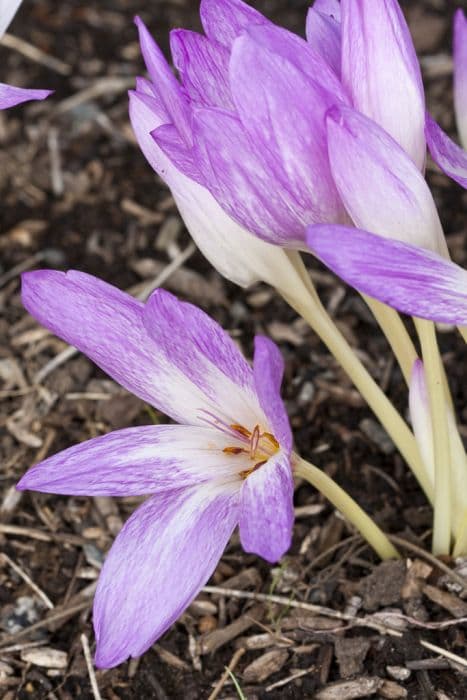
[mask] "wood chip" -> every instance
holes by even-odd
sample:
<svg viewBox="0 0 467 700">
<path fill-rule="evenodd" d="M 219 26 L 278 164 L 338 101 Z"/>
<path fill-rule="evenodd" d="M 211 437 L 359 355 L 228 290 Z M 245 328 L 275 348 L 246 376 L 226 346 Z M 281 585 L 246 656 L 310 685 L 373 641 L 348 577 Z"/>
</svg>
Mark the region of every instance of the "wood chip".
<svg viewBox="0 0 467 700">
<path fill-rule="evenodd" d="M 26 662 L 45 668 L 60 669 L 66 669 L 68 662 L 68 658 L 66 652 L 45 646 L 43 647 L 24 649 L 21 653 L 21 659 Z"/>
<path fill-rule="evenodd" d="M 259 683 L 265 680 L 282 669 L 288 658 L 288 652 L 283 649 L 277 649 L 267 652 L 256 659 L 245 668 L 242 674 L 243 680 L 247 683 Z"/>
<path fill-rule="evenodd" d="M 423 589 L 423 593 L 433 602 L 447 610 L 455 617 L 458 618 L 467 617 L 467 603 L 462 600 L 457 596 L 430 585 L 426 584 Z"/>
<path fill-rule="evenodd" d="M 383 679 L 376 677 L 359 678 L 349 681 L 338 682 L 330 684 L 316 693 L 314 697 L 317 700 L 351 700 L 361 698 L 369 697 L 380 690 L 384 683 Z"/>
<path fill-rule="evenodd" d="M 206 635 L 200 642 L 200 653 L 204 655 L 209 653 L 213 653 L 232 640 L 244 633 L 257 622 L 255 620 L 261 620 L 264 614 L 264 607 L 261 605 L 255 605 L 246 613 L 230 624 L 223 628 L 212 632 Z"/>
</svg>

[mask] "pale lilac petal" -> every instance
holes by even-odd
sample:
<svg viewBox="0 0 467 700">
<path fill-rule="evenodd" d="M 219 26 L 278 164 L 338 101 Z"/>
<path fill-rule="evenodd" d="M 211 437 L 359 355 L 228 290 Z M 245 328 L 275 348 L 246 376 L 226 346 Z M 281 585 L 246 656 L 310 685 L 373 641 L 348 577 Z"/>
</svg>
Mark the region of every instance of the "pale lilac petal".
<svg viewBox="0 0 467 700">
<path fill-rule="evenodd" d="M 463 187 L 467 189 L 467 151 L 464 150 L 453 141 L 450 138 L 432 118 L 427 113 L 426 124 L 426 136 L 429 149 L 433 159 L 444 172 Z"/>
<path fill-rule="evenodd" d="M 25 307 L 40 323 L 57 335 L 83 352 L 122 386 L 179 422 L 205 426 L 204 411 L 208 410 L 229 423 L 238 422 L 237 418 L 231 416 L 228 412 L 235 402 L 231 403 L 223 395 L 221 404 L 215 404 L 212 399 L 212 391 L 209 396 L 174 363 L 163 343 L 157 344 L 146 328 L 145 306 L 129 295 L 89 275 L 74 271 L 66 273 L 45 270 L 24 274 L 22 295 Z M 171 330 L 175 339 L 182 330 L 172 326 Z"/>
<path fill-rule="evenodd" d="M 456 13 L 454 23 L 454 96 L 457 124 L 461 142 L 466 150 L 467 148 L 467 18 L 462 10 L 459 8 Z"/>
<path fill-rule="evenodd" d="M 404 150 L 376 123 L 354 110 L 344 107 L 334 107 L 328 114 L 328 145 L 331 168 L 338 191 L 355 225 L 383 236 L 405 241 L 447 255 L 447 247 L 435 203 L 426 181 Z"/>
<path fill-rule="evenodd" d="M 195 111 L 193 127 L 196 155 L 210 191 L 216 200 L 229 215 L 241 225 L 271 243 L 293 247 L 302 244 L 304 236 L 304 222 L 298 218 L 299 206 L 292 193 L 277 176 L 281 168 L 279 163 L 276 170 L 271 169 L 262 159 L 245 132 L 244 126 L 237 117 L 228 112 L 214 108 Z"/>
<path fill-rule="evenodd" d="M 268 420 L 270 429 L 280 444 L 282 449 L 287 453 L 292 449 L 292 434 L 288 417 L 280 392 L 284 369 L 284 364 L 282 356 L 277 346 L 270 340 L 263 336 L 256 336 L 253 370 L 256 389 L 260 404 Z"/>
<path fill-rule="evenodd" d="M 251 143 L 255 145 L 271 172 L 287 194 L 289 209 L 296 215 L 295 236 L 303 238 L 305 225 L 315 222 L 346 222 L 346 213 L 333 181 L 327 155 L 325 116 L 327 111 L 336 101 L 336 96 L 308 77 L 292 63 L 262 47 L 249 35 L 245 35 L 236 40 L 232 52 L 230 68 L 232 94 L 244 129 L 248 132 Z M 271 198 L 271 187 L 265 196 Z M 249 187 L 254 188 L 254 177 Z M 241 194 L 237 200 L 245 198 Z"/>
<path fill-rule="evenodd" d="M 433 252 L 398 241 L 386 239 L 361 230 L 338 226 L 313 226 L 308 229 L 308 243 L 311 250 L 340 277 L 358 290 L 383 302 L 406 314 L 439 322 L 457 325 L 467 325 L 467 271 Z"/>
<path fill-rule="evenodd" d="M 244 445 L 211 428 L 171 425 L 133 427 L 113 432 L 75 445 L 33 466 L 22 478 L 17 486 L 17 490 L 32 490 L 49 493 L 83 496 L 135 496 L 161 492 L 214 480 L 235 481 L 238 470 L 233 469 L 232 457 L 223 452 L 226 445 L 240 447 Z"/>
<path fill-rule="evenodd" d="M 414 363 L 412 370 L 409 395 L 409 408 L 411 421 L 415 436 L 422 458 L 423 462 L 433 485 L 435 481 L 435 469 L 432 424 L 429 399 L 425 378 L 423 362 L 418 358 Z"/>
<path fill-rule="evenodd" d="M 138 30 L 141 49 L 147 69 L 153 83 L 157 86 L 157 90 L 173 123 L 187 144 L 191 143 L 190 110 L 189 103 L 180 85 L 171 70 L 161 50 L 150 34 L 147 28 L 138 16 L 135 20 Z"/>
<path fill-rule="evenodd" d="M 20 5 L 22 0 L 0 0 L 0 38 L 2 37 L 9 25 L 17 11 Z"/>
<path fill-rule="evenodd" d="M 251 25 L 260 24 L 271 24 L 262 14 L 246 3 L 241 0 L 201 0 L 200 9 L 200 16 L 204 30 L 209 39 L 217 41 L 229 49 L 236 37 L 245 29 Z"/>
<path fill-rule="evenodd" d="M 236 423 L 246 426 L 254 426 L 261 411 L 256 394 L 252 370 L 239 349 L 225 331 L 205 313 L 194 305 L 179 301 L 176 297 L 162 289 L 158 289 L 151 295 L 144 309 L 144 323 L 149 335 L 155 343 L 179 370 L 182 376 L 188 378 L 212 404 L 214 410 L 219 417 L 226 416 L 225 420 L 230 425 Z M 172 383 L 172 390 L 176 393 L 178 388 Z"/>
<path fill-rule="evenodd" d="M 278 452 L 275 456 L 248 476 L 242 486 L 240 497 L 240 510 L 239 523 L 241 544 L 245 551 L 255 553 L 272 563 L 277 562 L 287 551 L 291 544 L 294 515 L 293 506 L 293 478 L 289 458 L 283 452 Z"/>
<path fill-rule="evenodd" d="M 341 6 L 339 0 L 315 0 L 313 7 L 314 10 L 326 15 L 333 17 L 336 21 L 341 22 Z"/>
<path fill-rule="evenodd" d="M 151 134 L 156 128 L 166 123 L 161 114 L 154 108 L 154 100 L 142 92 L 130 92 L 130 117 L 140 148 L 155 171 L 164 179 L 171 190 L 185 224 L 201 251 L 219 272 L 228 279 L 244 287 L 261 280 L 286 289 L 293 272 L 291 264 L 283 250 L 260 239 L 239 225 L 222 210 L 209 191 L 177 170 L 172 163 L 156 143 Z"/>
<path fill-rule="evenodd" d="M 310 46 L 319 52 L 339 77 L 341 72 L 341 35 L 339 22 L 327 13 L 317 10 L 314 5 L 308 12 L 306 22 L 306 36 Z"/>
<path fill-rule="evenodd" d="M 214 106 L 233 109 L 233 105 L 228 78 L 229 53 L 225 47 L 195 32 L 179 29 L 171 32 L 170 38 L 171 50 L 175 67 L 179 72 L 182 83 L 194 103 L 201 106 Z"/>
<path fill-rule="evenodd" d="M 424 167 L 426 152 L 424 129 L 425 109 L 424 92 L 420 68 L 409 30 L 397 0 L 342 0 L 342 81 L 352 95 L 354 107 L 375 121 L 389 133 L 402 147 L 421 171 Z"/>
<path fill-rule="evenodd" d="M 42 100 L 48 97 L 53 91 L 48 90 L 26 89 L 12 86 L 0 83 L 0 109 L 6 109 L 31 100 Z"/>
<path fill-rule="evenodd" d="M 100 575 L 95 598 L 93 615 L 97 646 L 95 660 L 97 666 L 103 668 L 116 666 L 128 658 L 140 656 L 177 620 L 211 576 L 234 529 L 238 515 L 238 490 L 216 488 L 205 486 L 171 491 L 153 496 L 135 511 L 119 534 L 107 557 Z"/>
</svg>

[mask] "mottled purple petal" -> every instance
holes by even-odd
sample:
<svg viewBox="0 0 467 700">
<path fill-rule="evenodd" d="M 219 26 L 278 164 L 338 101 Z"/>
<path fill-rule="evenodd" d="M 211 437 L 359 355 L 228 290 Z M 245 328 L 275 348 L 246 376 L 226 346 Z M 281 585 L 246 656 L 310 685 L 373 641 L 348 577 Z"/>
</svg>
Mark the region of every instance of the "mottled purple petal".
<svg viewBox="0 0 467 700">
<path fill-rule="evenodd" d="M 200 16 L 204 30 L 209 39 L 217 41 L 229 49 L 236 37 L 246 28 L 251 25 L 260 24 L 270 24 L 270 22 L 259 12 L 249 5 L 239 0 L 201 0 L 200 9 Z"/>
<path fill-rule="evenodd" d="M 394 240 L 390 240 L 362 230 L 338 226 L 313 226 L 308 229 L 308 243 L 311 250 L 340 277 L 358 290 L 383 302 L 406 314 L 450 324 L 467 325 L 467 271 L 433 252 Z"/>
<path fill-rule="evenodd" d="M 244 447 L 220 432 L 211 428 L 171 425 L 133 427 L 113 432 L 75 445 L 33 466 L 22 478 L 17 486 L 17 490 L 33 490 L 42 492 L 80 496 L 132 496 L 163 492 L 212 480 L 217 481 L 222 480 L 235 481 L 236 473 L 243 468 L 233 469 L 232 457 L 222 452 L 226 445 Z"/>
<path fill-rule="evenodd" d="M 420 68 L 409 30 L 397 0 L 342 0 L 342 79 L 352 96 L 355 107 L 382 127 L 400 144 L 420 170 L 424 168 L 426 152 L 424 132 L 425 102 Z"/>
<path fill-rule="evenodd" d="M 266 50 L 246 34 L 235 41 L 232 53 L 230 69 L 232 93 L 243 126 L 272 172 L 288 194 L 289 208 L 295 212 L 297 223 L 304 225 L 316 222 L 342 222 L 346 220 L 345 210 L 332 179 L 327 153 L 325 115 L 327 111 L 336 101 L 336 96 L 326 90 L 283 57 Z M 304 227 L 300 233 L 303 241 Z"/>
<path fill-rule="evenodd" d="M 42 100 L 48 97 L 53 91 L 48 90 L 28 89 L 20 88 L 0 83 L 0 109 L 6 109 L 31 100 Z"/>
<path fill-rule="evenodd" d="M 242 486 L 240 497 L 240 510 L 239 523 L 241 544 L 245 551 L 257 554 L 271 563 L 277 562 L 287 551 L 291 544 L 294 515 L 293 506 L 293 478 L 289 459 L 284 453 L 279 452 L 266 463 L 247 477 Z"/>
<path fill-rule="evenodd" d="M 290 262 L 283 250 L 258 238 L 239 225 L 222 210 L 209 191 L 180 172 L 158 146 L 151 134 L 153 130 L 165 123 L 157 107 L 146 92 L 130 92 L 130 118 L 140 147 L 152 167 L 166 182 L 171 190 L 185 224 L 202 252 L 222 275 L 241 286 L 245 287 L 262 280 L 272 285 L 286 288 L 293 273 Z"/>
<path fill-rule="evenodd" d="M 433 197 L 425 180 L 408 155 L 386 132 L 373 121 L 354 110 L 344 107 L 334 107 L 328 114 L 328 145 L 331 168 L 338 191 L 355 225 L 383 236 L 393 238 L 434 250 L 443 254 L 447 253 L 446 243 Z"/>
<path fill-rule="evenodd" d="M 212 574 L 232 533 L 238 517 L 238 491 L 215 489 L 209 486 L 176 490 L 153 496 L 137 509 L 124 526 L 107 556 L 99 579 L 94 605 L 94 625 L 97 642 L 95 661 L 98 667 L 105 668 L 116 666 L 130 656 L 137 657 L 146 651 L 180 616 Z"/>
<path fill-rule="evenodd" d="M 171 50 L 175 67 L 179 72 L 182 83 L 194 103 L 203 106 L 213 106 L 227 108 L 234 108 L 230 92 L 228 77 L 229 53 L 227 49 L 217 42 L 211 41 L 204 36 L 192 31 L 178 29 L 171 32 L 170 38 Z"/>
<path fill-rule="evenodd" d="M 0 0 L 0 38 L 2 37 L 9 25 L 17 11 L 22 0 Z"/>
<path fill-rule="evenodd" d="M 282 356 L 277 346 L 270 340 L 263 336 L 256 336 L 253 370 L 256 389 L 260 404 L 269 422 L 269 427 L 283 449 L 287 454 L 292 448 L 292 434 L 288 417 L 280 392 L 284 369 L 284 364 Z"/>
<path fill-rule="evenodd" d="M 135 20 L 138 30 L 141 49 L 147 69 L 152 81 L 157 87 L 158 92 L 174 124 L 187 144 L 191 144 L 190 109 L 189 103 L 180 85 L 171 70 L 161 50 L 150 34 L 147 28 L 138 16 Z"/>
<path fill-rule="evenodd" d="M 341 72 L 341 39 L 340 24 L 333 17 L 326 13 L 317 10 L 316 7 L 311 7 L 308 12 L 306 22 L 306 32 L 307 40 L 312 48 L 318 51 L 339 77 Z"/>
<path fill-rule="evenodd" d="M 341 6 L 339 0 L 315 0 L 313 7 L 314 10 L 326 15 L 333 17 L 336 21 L 341 22 Z"/>
<path fill-rule="evenodd" d="M 429 149 L 433 159 L 444 172 L 463 187 L 467 189 L 467 151 L 464 150 L 453 141 L 450 138 L 432 118 L 428 113 L 426 119 L 426 136 Z"/>
<path fill-rule="evenodd" d="M 456 13 L 454 23 L 454 38 L 453 42 L 454 66 L 454 98 L 458 129 L 461 141 L 465 149 L 467 149 L 467 18 L 462 10 L 459 8 Z"/>
</svg>

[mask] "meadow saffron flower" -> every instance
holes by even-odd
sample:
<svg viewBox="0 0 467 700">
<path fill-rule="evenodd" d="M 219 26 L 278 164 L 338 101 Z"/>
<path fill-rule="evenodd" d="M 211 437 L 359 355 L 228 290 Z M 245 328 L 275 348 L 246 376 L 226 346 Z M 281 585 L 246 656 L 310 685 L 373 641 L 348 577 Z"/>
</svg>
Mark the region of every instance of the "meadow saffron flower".
<svg viewBox="0 0 467 700">
<path fill-rule="evenodd" d="M 98 279 L 79 272 L 36 271 L 23 275 L 23 304 L 40 323 L 82 351 L 123 386 L 182 425 L 152 425 L 124 429 L 76 445 L 31 468 L 21 480 L 17 488 L 72 495 L 115 496 L 144 495 L 150 496 L 130 517 L 113 544 L 100 574 L 94 605 L 94 623 L 97 642 L 96 664 L 101 667 L 115 666 L 130 656 L 140 656 L 181 615 L 213 572 L 237 523 L 243 548 L 275 563 L 290 547 L 293 519 L 293 482 L 290 458 L 293 439 L 280 392 L 284 364 L 276 346 L 263 336 L 256 337 L 252 369 L 228 335 L 201 310 L 159 289 L 144 304 Z"/>
<path fill-rule="evenodd" d="M 0 109 L 6 109 L 24 102 L 31 100 L 40 100 L 45 99 L 52 91 L 44 90 L 24 89 L 1 83 L 0 84 Z M 22 0 L 2 0 L 0 3 L 0 40 L 14 16 Z"/>
<path fill-rule="evenodd" d="M 428 145 L 433 159 L 446 174 L 467 189 L 467 18 L 460 8 L 455 14 L 454 25 L 454 103 L 458 130 L 462 148 L 452 141 L 431 116 L 427 113 L 426 122 L 426 132 Z"/>
</svg>

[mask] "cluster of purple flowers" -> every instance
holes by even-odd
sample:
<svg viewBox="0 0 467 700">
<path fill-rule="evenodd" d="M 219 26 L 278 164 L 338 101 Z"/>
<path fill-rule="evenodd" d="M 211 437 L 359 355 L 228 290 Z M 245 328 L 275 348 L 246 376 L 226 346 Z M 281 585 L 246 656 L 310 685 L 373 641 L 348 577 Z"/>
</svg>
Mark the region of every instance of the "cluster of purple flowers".
<svg viewBox="0 0 467 700">
<path fill-rule="evenodd" d="M 426 112 L 420 68 L 405 19 L 396 0 L 316 0 L 306 19 L 306 40 L 273 24 L 242 0 L 200 0 L 204 35 L 182 29 L 171 32 L 171 52 L 178 80 L 142 21 L 136 19 L 149 78 L 140 78 L 130 96 L 130 116 L 139 144 L 152 167 L 168 183 L 189 231 L 205 255 L 225 276 L 243 286 L 262 280 L 283 289 L 292 270 L 291 251 L 311 251 L 357 289 L 413 316 L 467 326 L 467 272 L 451 262 L 436 207 L 424 177 L 427 145 L 443 171 L 467 188 L 467 152 L 453 142 Z M 107 668 L 144 652 L 180 615 L 211 575 L 237 523 L 244 549 L 276 562 L 290 547 L 293 518 L 292 434 L 280 394 L 283 365 L 276 346 L 264 337 L 257 337 L 252 369 L 227 334 L 201 311 L 160 290 L 143 304 L 89 275 L 38 270 L 23 276 L 23 304 L 42 324 L 86 354 L 120 384 L 181 424 L 130 428 L 77 445 L 33 467 L 21 480 L 18 488 L 77 495 L 148 495 L 118 536 L 103 566 L 96 595 L 94 617 L 97 642 L 96 664 Z M 455 18 L 455 99 L 460 138 L 467 148 L 467 21 L 460 9 Z M 47 95 L 42 91 L 21 92 L 1 85 L 2 106 Z"/>
</svg>

